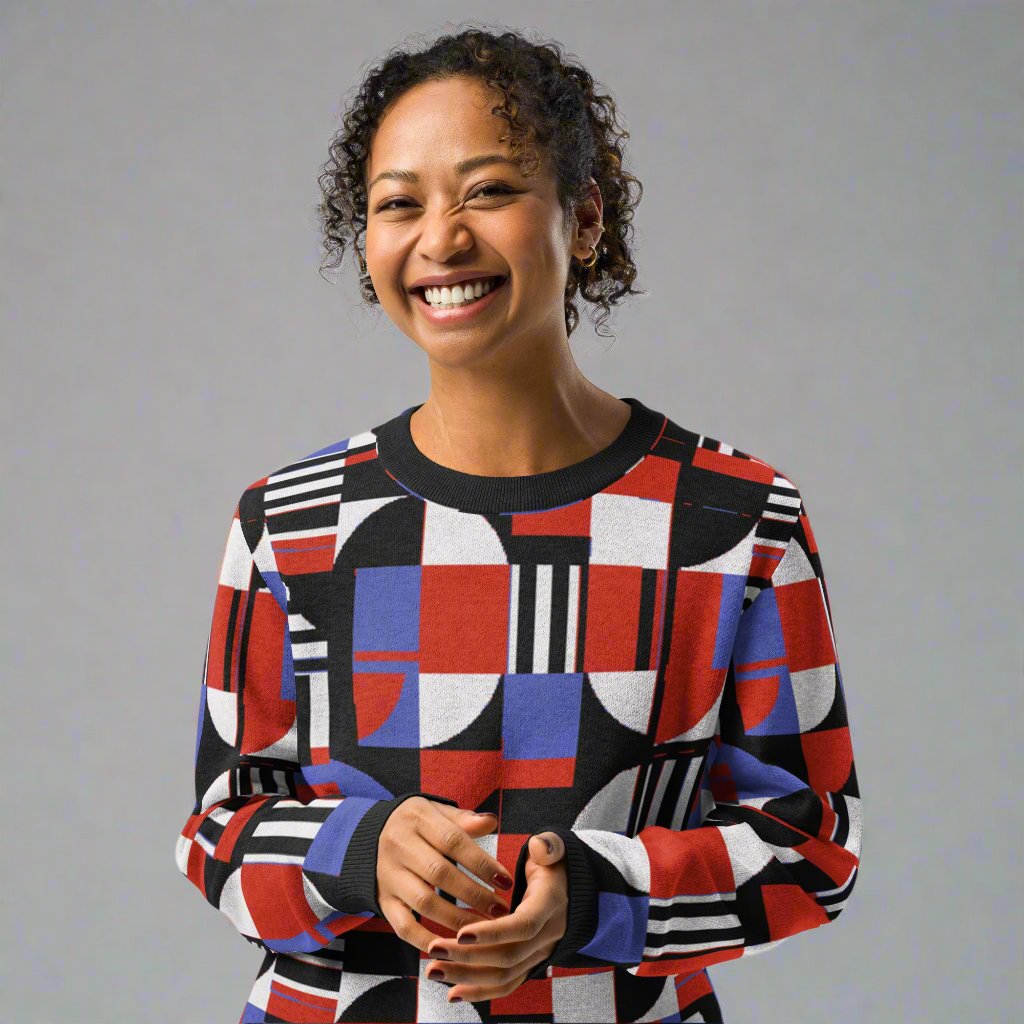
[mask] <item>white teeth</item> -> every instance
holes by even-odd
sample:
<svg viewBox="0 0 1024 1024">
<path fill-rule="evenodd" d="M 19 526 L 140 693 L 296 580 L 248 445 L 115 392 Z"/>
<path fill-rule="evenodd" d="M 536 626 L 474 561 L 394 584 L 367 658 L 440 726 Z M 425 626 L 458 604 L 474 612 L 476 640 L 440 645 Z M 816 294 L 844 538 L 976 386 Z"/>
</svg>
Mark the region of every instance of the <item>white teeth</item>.
<svg viewBox="0 0 1024 1024">
<path fill-rule="evenodd" d="M 473 282 L 461 285 L 457 284 L 452 287 L 429 287 L 424 290 L 426 300 L 433 308 L 453 308 L 457 306 L 470 304 L 489 292 L 500 278 L 495 277 L 486 279 L 479 279 Z"/>
</svg>

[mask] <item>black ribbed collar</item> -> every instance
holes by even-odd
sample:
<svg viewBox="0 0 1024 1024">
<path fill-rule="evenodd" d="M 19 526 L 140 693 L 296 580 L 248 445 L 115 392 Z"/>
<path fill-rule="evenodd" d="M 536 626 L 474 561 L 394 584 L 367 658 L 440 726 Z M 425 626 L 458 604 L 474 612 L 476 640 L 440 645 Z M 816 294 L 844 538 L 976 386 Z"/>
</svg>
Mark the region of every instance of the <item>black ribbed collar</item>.
<svg viewBox="0 0 1024 1024">
<path fill-rule="evenodd" d="M 632 413 L 623 430 L 608 446 L 579 462 L 551 471 L 529 475 L 494 477 L 466 473 L 437 463 L 425 456 L 415 445 L 410 430 L 410 417 L 423 403 L 413 406 L 373 429 L 379 462 L 402 486 L 422 499 L 468 512 L 482 514 L 533 511 L 561 506 L 596 494 L 623 475 L 654 447 L 665 423 L 664 415 L 645 406 L 638 398 L 623 397 L 632 407 Z"/>
</svg>

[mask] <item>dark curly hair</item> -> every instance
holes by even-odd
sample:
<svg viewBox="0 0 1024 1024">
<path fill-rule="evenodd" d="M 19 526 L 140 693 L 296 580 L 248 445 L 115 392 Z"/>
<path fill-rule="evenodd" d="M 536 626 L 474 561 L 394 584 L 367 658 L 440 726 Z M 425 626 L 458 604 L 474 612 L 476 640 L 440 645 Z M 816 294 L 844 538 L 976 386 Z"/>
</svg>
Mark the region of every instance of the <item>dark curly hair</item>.
<svg viewBox="0 0 1024 1024">
<path fill-rule="evenodd" d="M 477 26 L 441 36 L 419 52 L 395 48 L 368 71 L 343 116 L 343 127 L 334 135 L 318 180 L 324 198 L 314 209 L 323 232 L 324 268 L 337 268 L 350 238 L 359 264 L 362 297 L 369 305 L 379 304 L 359 241 L 368 221 L 365 170 L 373 135 L 385 112 L 400 95 L 421 82 L 471 75 L 502 93 L 504 101 L 491 112 L 509 122 L 509 148 L 524 175 L 533 175 L 540 164 L 539 147 L 543 149 L 554 169 L 564 228 L 569 228 L 574 205 L 586 197 L 592 175 L 601 192 L 603 233 L 592 268 L 572 259 L 563 297 L 567 335 L 572 334 L 580 318 L 573 299 L 578 290 L 585 299 L 603 308 L 594 321 L 598 335 L 614 304 L 627 294 L 647 294 L 633 286 L 637 273 L 631 250 L 633 212 L 642 194 L 642 183 L 623 168 L 623 142 L 630 134 L 618 124 L 615 100 L 598 89 L 592 76 L 577 62 L 566 59 L 558 42 L 533 40 L 511 29 L 496 34 Z"/>
</svg>

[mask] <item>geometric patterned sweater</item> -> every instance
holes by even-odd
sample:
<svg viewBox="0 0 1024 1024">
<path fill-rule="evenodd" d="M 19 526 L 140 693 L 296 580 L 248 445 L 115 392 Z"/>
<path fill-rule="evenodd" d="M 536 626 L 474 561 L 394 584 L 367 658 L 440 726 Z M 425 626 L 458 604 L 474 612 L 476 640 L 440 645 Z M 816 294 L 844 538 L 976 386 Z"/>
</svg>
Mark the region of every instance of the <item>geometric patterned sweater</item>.
<svg viewBox="0 0 1024 1024">
<path fill-rule="evenodd" d="M 590 458 L 555 471 L 520 477 L 481 477 L 433 463 L 411 441 L 410 408 L 384 423 L 306 455 L 245 487 L 231 519 L 203 664 L 194 759 L 195 801 L 175 844 L 177 868 L 243 936 L 266 951 L 241 1021 L 722 1020 L 706 967 L 770 949 L 788 937 L 837 919 L 852 892 L 861 852 L 861 811 L 843 689 L 822 565 L 801 493 L 791 479 L 759 458 L 678 425 L 633 397 L 632 416 L 618 438 Z M 510 997 L 449 1004 L 446 985 L 425 979 L 426 953 L 399 939 L 376 903 L 376 842 L 391 810 L 412 794 L 499 816 L 496 831 L 475 841 L 513 874 L 512 910 L 524 896 L 528 837 L 546 829 L 560 834 L 568 851 L 568 929 L 551 954 Z M 425 917 L 420 923 L 441 936 L 454 933 Z"/>
</svg>

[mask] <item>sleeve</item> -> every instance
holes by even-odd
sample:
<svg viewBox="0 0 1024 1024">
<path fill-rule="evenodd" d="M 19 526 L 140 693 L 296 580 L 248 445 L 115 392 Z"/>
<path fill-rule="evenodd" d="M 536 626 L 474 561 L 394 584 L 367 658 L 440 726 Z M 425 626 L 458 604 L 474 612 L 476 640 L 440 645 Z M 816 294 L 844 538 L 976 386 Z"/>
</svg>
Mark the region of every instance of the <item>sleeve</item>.
<svg viewBox="0 0 1024 1024">
<path fill-rule="evenodd" d="M 258 568 L 254 548 L 265 561 L 273 557 L 262 514 L 262 487 L 251 486 L 236 505 L 222 561 L 203 664 L 194 759 L 195 804 L 176 840 L 177 869 L 251 942 L 277 952 L 316 951 L 340 935 L 381 914 L 376 887 L 377 840 L 391 812 L 405 799 L 418 794 L 457 807 L 457 802 L 433 794 L 409 792 L 386 799 L 318 795 L 305 779 L 297 757 L 296 683 L 284 585 L 277 571 Z"/>
<path fill-rule="evenodd" d="M 740 612 L 702 785 L 705 812 L 698 826 L 679 830 L 650 825 L 631 837 L 609 831 L 552 827 L 566 845 L 569 895 L 568 928 L 548 959 L 532 968 L 529 977 L 541 977 L 550 965 L 577 967 L 619 965 L 638 976 L 677 974 L 768 950 L 790 936 L 837 919 L 855 884 L 861 853 L 861 810 L 844 695 L 822 565 L 799 489 L 780 476 L 784 498 L 796 512 L 790 537 L 766 584 Z M 517 864 L 512 909 L 523 899 L 528 849 L 524 843 Z"/>
</svg>

